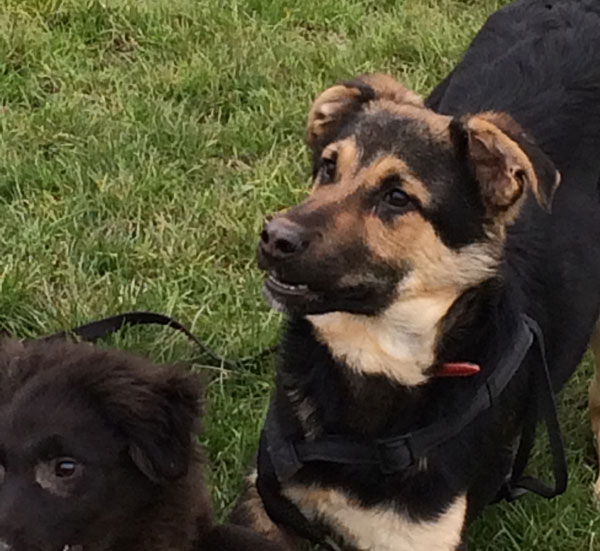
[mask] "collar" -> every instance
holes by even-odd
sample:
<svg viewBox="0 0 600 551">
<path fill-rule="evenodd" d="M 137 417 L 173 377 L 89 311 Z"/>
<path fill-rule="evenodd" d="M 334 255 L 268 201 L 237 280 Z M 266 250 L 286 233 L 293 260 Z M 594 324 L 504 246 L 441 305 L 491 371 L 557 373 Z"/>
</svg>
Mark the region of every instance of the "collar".
<svg viewBox="0 0 600 551">
<path fill-rule="evenodd" d="M 433 377 L 438 378 L 469 377 L 480 373 L 481 369 L 479 365 L 468 362 L 444 362 L 435 372 Z"/>
<path fill-rule="evenodd" d="M 543 349 L 543 337 L 537 323 L 524 315 L 512 345 L 483 385 L 479 388 L 467 408 L 460 413 L 452 417 L 440 419 L 431 424 L 405 434 L 383 439 L 376 439 L 369 441 L 353 441 L 337 436 L 326 436 L 313 441 L 291 439 L 285 436 L 279 423 L 273 404 L 269 409 L 263 435 L 267 453 L 270 457 L 275 475 L 280 483 L 287 481 L 297 473 L 306 463 L 323 462 L 345 465 L 372 465 L 379 468 L 381 473 L 387 475 L 400 472 L 416 464 L 418 460 L 427 456 L 429 451 L 440 446 L 457 435 L 483 412 L 491 408 L 518 371 L 536 338 Z"/>
</svg>

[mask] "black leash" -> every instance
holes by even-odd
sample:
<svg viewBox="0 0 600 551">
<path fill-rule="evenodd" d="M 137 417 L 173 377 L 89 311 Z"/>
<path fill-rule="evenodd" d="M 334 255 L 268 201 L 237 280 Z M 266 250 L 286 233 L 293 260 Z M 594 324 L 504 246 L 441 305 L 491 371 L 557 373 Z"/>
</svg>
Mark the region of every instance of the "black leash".
<svg viewBox="0 0 600 551">
<path fill-rule="evenodd" d="M 503 493 L 505 498 L 512 501 L 530 492 L 549 499 L 558 496 L 566 491 L 568 483 L 568 472 L 563 438 L 551 379 L 547 363 L 544 339 L 541 329 L 537 323 L 526 316 L 525 321 L 536 338 L 540 359 L 540 368 L 534 373 L 534 383 L 533 387 L 536 398 L 530 406 L 531 410 L 527 418 L 513 467 L 512 476 Z M 549 440 L 553 461 L 554 485 L 551 486 L 538 479 L 524 474 L 529 461 L 535 440 L 536 430 L 540 415 L 545 423 Z"/>
<path fill-rule="evenodd" d="M 500 498 L 514 499 L 530 491 L 549 499 L 566 491 L 568 476 L 564 446 L 553 389 L 547 363 L 543 335 L 539 325 L 529 317 L 523 316 L 522 326 L 518 333 L 513 347 L 478 391 L 466 412 L 450 419 L 443 419 L 416 431 L 395 437 L 364 442 L 349 441 L 342 437 L 330 436 L 313 441 L 295 440 L 285 435 L 277 417 L 276 409 L 271 405 L 264 428 L 260 447 L 258 488 L 267 512 L 274 521 L 292 528 L 299 535 L 330 550 L 336 551 L 337 546 L 326 540 L 322 528 L 311 524 L 294 504 L 280 493 L 281 485 L 290 479 L 307 463 L 324 462 L 342 465 L 376 465 L 382 474 L 389 475 L 400 472 L 414 465 L 430 451 L 456 436 L 482 412 L 492 408 L 521 366 L 536 341 L 540 360 L 533 374 L 536 398 L 525 421 L 510 479 L 501 490 Z M 523 474 L 529 461 L 535 437 L 535 430 L 539 420 L 538 411 L 547 425 L 554 468 L 554 485 L 550 486 L 539 480 Z"/>
<path fill-rule="evenodd" d="M 284 444 L 281 440 L 271 441 L 267 445 L 267 435 L 263 431 L 259 446 L 257 462 L 259 466 L 260 474 L 257 480 L 257 490 L 262 500 L 268 515 L 275 524 L 291 528 L 297 536 L 323 548 L 327 551 L 341 551 L 337 544 L 332 540 L 323 526 L 316 522 L 312 522 L 307 519 L 293 502 L 284 496 L 271 458 L 271 448 Z"/>
<path fill-rule="evenodd" d="M 92 343 L 116 333 L 127 326 L 157 325 L 171 328 L 182 333 L 199 348 L 202 354 L 214 362 L 220 367 L 231 369 L 238 369 L 242 364 L 259 360 L 275 352 L 276 346 L 266 349 L 253 356 L 235 361 L 224 358 L 209 347 L 186 327 L 174 318 L 158 313 L 146 311 L 133 311 L 119 314 L 101 319 L 64 331 L 60 331 L 40 339 L 48 341 L 65 339 L 73 336 Z"/>
</svg>

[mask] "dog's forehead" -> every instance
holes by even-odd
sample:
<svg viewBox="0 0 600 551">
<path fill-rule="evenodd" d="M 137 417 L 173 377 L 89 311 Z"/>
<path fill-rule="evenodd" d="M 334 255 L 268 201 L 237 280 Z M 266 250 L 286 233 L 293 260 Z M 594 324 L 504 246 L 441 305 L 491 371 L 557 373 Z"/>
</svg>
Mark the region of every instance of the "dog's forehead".
<svg viewBox="0 0 600 551">
<path fill-rule="evenodd" d="M 59 374 L 43 373 L 27 381 L 0 409 L 0 437 L 4 446 L 23 449 L 32 447 L 51 438 L 57 438 L 72 448 L 71 454 L 78 450 L 83 453 L 97 449 L 100 455 L 111 452 L 114 444 L 112 437 L 115 431 L 108 423 L 96 406 L 82 389 L 75 387 L 62 379 Z"/>
<path fill-rule="evenodd" d="M 386 103 L 382 104 L 378 103 L 361 112 L 342 130 L 339 140 L 353 140 L 356 145 L 356 152 L 359 166 L 368 166 L 376 159 L 386 156 L 393 156 L 403 161 L 425 182 L 439 179 L 441 174 L 453 167 L 456 161 L 450 137 L 450 118 L 434 114 L 429 110 L 417 108 L 403 108 Z"/>
</svg>

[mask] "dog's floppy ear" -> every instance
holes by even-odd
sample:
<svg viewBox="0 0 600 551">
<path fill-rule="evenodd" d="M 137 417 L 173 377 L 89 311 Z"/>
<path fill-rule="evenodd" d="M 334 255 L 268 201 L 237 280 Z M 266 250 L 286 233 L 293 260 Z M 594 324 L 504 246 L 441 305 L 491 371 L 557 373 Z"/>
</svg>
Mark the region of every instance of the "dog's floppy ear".
<svg viewBox="0 0 600 551">
<path fill-rule="evenodd" d="M 541 207 L 546 211 L 550 211 L 554 193 L 560 182 L 560 175 L 549 158 L 545 154 L 509 115 L 498 113 L 484 113 L 453 122 L 454 132 L 458 123 L 465 144 L 466 152 L 472 172 L 481 187 L 481 193 L 489 213 L 493 216 L 510 220 L 514 218 L 515 213 L 513 208 L 525 194 L 527 189 L 532 193 Z"/>
<path fill-rule="evenodd" d="M 392 77 L 384 74 L 372 74 L 359 77 L 351 81 L 336 85 L 324 91 L 315 101 L 309 112 L 306 137 L 309 146 L 316 147 L 339 129 L 347 118 L 358 111 L 364 104 L 376 99 L 385 99 L 398 104 L 411 104 L 419 107 L 423 107 L 423 100 Z"/>
<path fill-rule="evenodd" d="M 88 382 L 90 390 L 97 398 L 109 419 L 126 440 L 130 457 L 143 474 L 155 482 L 176 480 L 186 474 L 194 448 L 193 434 L 200 411 L 200 384 L 196 376 L 176 367 L 156 366 L 142 359 L 106 351 L 100 358 L 101 362 L 113 364 L 112 368 L 100 373 L 100 379 Z M 118 369 L 114 368 L 114 361 L 119 362 Z"/>
<path fill-rule="evenodd" d="M 168 378 L 155 382 L 148 390 L 147 399 L 140 403 L 141 408 L 136 411 L 130 410 L 131 416 L 122 421 L 121 427 L 125 429 L 129 444 L 129 453 L 136 466 L 150 479 L 156 482 L 178 479 L 186 474 L 193 449 L 192 434 L 199 411 L 198 385 L 193 383 L 193 379 L 183 373 L 172 373 Z"/>
</svg>

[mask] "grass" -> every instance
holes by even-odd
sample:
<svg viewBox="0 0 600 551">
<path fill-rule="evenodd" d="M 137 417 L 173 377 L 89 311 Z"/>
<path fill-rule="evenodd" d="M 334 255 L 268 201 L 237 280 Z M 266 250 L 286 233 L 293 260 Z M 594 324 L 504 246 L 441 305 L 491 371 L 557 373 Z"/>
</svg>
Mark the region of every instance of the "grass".
<svg viewBox="0 0 600 551">
<path fill-rule="evenodd" d="M 506 2 L 491 0 L 173 0 L 4 0 L 0 13 L 0 327 L 16 335 L 29 338 L 105 315 L 130 309 L 152 309 L 176 315 L 215 348 L 231 358 L 250 356 L 276 342 L 280 320 L 262 301 L 254 251 L 264 215 L 303 198 L 309 181 L 309 159 L 302 144 L 304 119 L 313 96 L 335 81 L 373 70 L 392 72 L 423 95 L 452 67 L 488 14 Z M 600 515 L 591 501 L 594 461 L 586 414 L 586 387 L 591 368 L 588 360 L 561 399 L 572 479 L 568 494 L 552 502 L 530 497 L 491 508 L 473 527 L 472 548 L 478 550 L 534 550 L 589 551 L 600 548 Z M 208 387 L 205 441 L 211 458 L 215 505 L 222 516 L 227 514 L 239 488 L 242 472 L 252 458 L 275 372 L 272 360 L 249 362 L 238 372 L 219 372 Z M 145 353 L 159 361 L 187 361 L 194 357 L 193 346 L 164 330 L 130 330 L 111 344 Z"/>
</svg>

